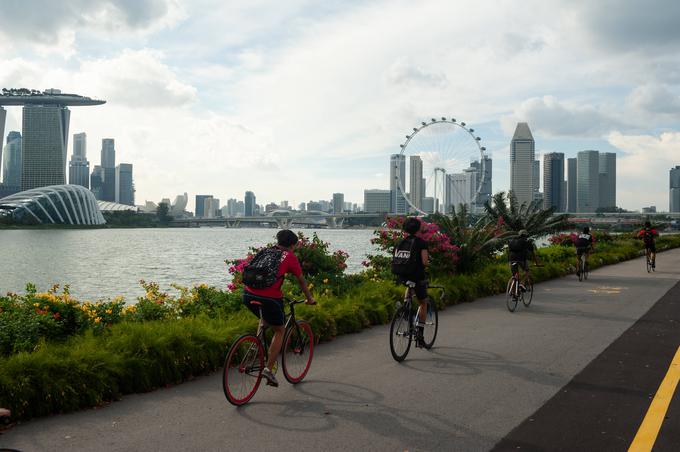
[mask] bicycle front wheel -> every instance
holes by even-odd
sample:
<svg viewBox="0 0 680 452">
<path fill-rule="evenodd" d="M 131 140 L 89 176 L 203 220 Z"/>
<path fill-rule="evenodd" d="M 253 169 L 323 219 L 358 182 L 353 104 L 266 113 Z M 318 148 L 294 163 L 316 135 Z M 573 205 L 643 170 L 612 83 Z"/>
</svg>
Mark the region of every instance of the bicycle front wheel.
<svg viewBox="0 0 680 452">
<path fill-rule="evenodd" d="M 436 304 L 431 298 L 428 298 L 427 305 L 427 310 L 426 321 L 423 334 L 424 338 L 424 347 L 427 349 L 431 349 L 434 344 L 437 335 L 438 329 L 438 313 L 437 309 Z"/>
<path fill-rule="evenodd" d="M 652 268 L 652 264 L 650 256 L 647 253 L 646 260 L 646 269 L 648 273 L 651 273 Z"/>
<path fill-rule="evenodd" d="M 531 279 L 528 279 L 526 285 L 526 292 L 523 294 L 522 301 L 525 307 L 529 307 L 533 298 L 534 288 L 534 287 L 533 283 Z"/>
<path fill-rule="evenodd" d="M 390 328 L 390 347 L 391 353 L 394 359 L 399 362 L 403 361 L 408 353 L 412 342 L 410 319 L 410 311 L 402 307 L 396 311 L 392 320 Z"/>
<path fill-rule="evenodd" d="M 507 291 L 506 306 L 510 312 L 514 312 L 517 306 L 519 297 L 518 296 L 519 289 L 518 286 L 518 281 L 511 277 L 508 282 Z"/>
<path fill-rule="evenodd" d="M 313 356 L 314 342 L 314 335 L 310 324 L 303 320 L 298 320 L 295 326 L 291 328 L 286 332 L 282 357 L 282 367 L 283 373 L 287 381 L 292 384 L 296 384 L 302 381 L 310 368 Z"/>
<path fill-rule="evenodd" d="M 234 405 L 240 406 L 248 402 L 255 394 L 260 384 L 262 377 L 262 371 L 265 365 L 265 357 L 264 348 L 258 337 L 248 334 L 240 337 L 232 344 L 226 356 L 223 373 L 223 387 L 224 393 L 228 401 Z"/>
</svg>

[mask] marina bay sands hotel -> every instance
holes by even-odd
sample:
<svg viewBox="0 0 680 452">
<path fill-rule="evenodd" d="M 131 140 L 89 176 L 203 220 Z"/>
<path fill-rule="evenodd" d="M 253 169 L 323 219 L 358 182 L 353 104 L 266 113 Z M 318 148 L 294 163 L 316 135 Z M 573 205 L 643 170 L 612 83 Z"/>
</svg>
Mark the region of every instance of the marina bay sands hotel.
<svg viewBox="0 0 680 452">
<path fill-rule="evenodd" d="M 42 91 L 23 89 L 3 89 L 0 95 L 0 135 L 4 140 L 5 124 L 7 112 L 3 106 L 23 106 L 22 121 L 22 144 L 21 191 L 45 186 L 66 184 L 66 168 L 70 113 L 69 106 L 88 106 L 105 104 L 105 100 L 98 100 L 74 94 L 63 93 L 55 88 Z M 0 162 L 2 155 L 2 147 L 0 142 Z"/>
</svg>

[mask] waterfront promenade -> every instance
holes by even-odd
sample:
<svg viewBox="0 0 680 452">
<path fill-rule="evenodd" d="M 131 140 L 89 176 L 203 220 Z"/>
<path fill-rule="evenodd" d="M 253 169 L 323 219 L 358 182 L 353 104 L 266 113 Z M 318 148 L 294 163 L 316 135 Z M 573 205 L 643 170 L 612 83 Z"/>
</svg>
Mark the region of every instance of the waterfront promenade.
<svg viewBox="0 0 680 452">
<path fill-rule="evenodd" d="M 99 409 L 35 420 L 0 434 L 0 446 L 27 451 L 53 450 L 114 451 L 143 450 L 176 451 L 197 450 L 384 450 L 388 451 L 447 450 L 558 450 L 628 450 L 680 343 L 680 249 L 659 254 L 657 273 L 646 274 L 642 258 L 593 271 L 589 280 L 580 284 L 574 275 L 537 285 L 532 306 L 510 314 L 501 295 L 450 308 L 440 313 L 440 331 L 433 351 L 412 350 L 404 363 L 395 363 L 389 354 L 388 326 L 380 326 L 319 346 L 307 380 L 294 388 L 283 381 L 278 389 L 263 386 L 249 405 L 236 410 L 224 400 L 219 374 L 147 394 L 125 396 L 123 400 Z M 676 389 L 656 443 L 657 450 L 673 450 L 680 436 L 680 397 Z"/>
</svg>

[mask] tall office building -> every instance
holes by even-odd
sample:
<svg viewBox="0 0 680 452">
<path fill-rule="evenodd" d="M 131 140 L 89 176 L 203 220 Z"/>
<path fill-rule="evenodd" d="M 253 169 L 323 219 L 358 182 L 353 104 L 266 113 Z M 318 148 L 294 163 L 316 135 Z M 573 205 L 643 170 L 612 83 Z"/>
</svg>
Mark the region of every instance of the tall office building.
<svg viewBox="0 0 680 452">
<path fill-rule="evenodd" d="M 70 112 L 68 108 L 58 105 L 32 105 L 24 105 L 22 119 L 23 123 L 22 146 L 22 164 L 21 189 L 25 190 L 52 185 L 64 185 L 66 181 L 66 160 Z"/>
<path fill-rule="evenodd" d="M 680 212 L 680 166 L 675 166 L 677 167 L 671 169 L 669 175 L 669 212 L 675 213 Z"/>
<path fill-rule="evenodd" d="M 4 136 L 4 132 L 6 117 L 6 111 L 0 104 L 0 139 Z M 3 152 L 1 148 L 0 151 L 0 164 L 3 160 L 2 159 L 2 154 Z"/>
<path fill-rule="evenodd" d="M 533 169 L 535 158 L 535 142 L 527 123 L 521 122 L 517 124 L 510 146 L 510 188 L 513 193 L 520 204 L 525 203 L 530 203 L 534 198 Z"/>
<path fill-rule="evenodd" d="M 599 207 L 606 208 L 612 208 L 617 206 L 616 195 L 616 154 L 612 152 L 603 152 L 599 154 L 599 180 L 600 184 L 599 191 Z"/>
<path fill-rule="evenodd" d="M 97 200 L 102 200 L 104 183 L 104 172 L 103 168 L 99 165 L 95 165 L 92 171 L 90 178 L 90 189 L 94 195 Z"/>
<path fill-rule="evenodd" d="M 332 198 L 333 202 L 333 213 L 334 213 L 338 214 L 343 212 L 344 206 L 344 194 L 342 193 L 334 193 Z"/>
<path fill-rule="evenodd" d="M 544 196 L 543 200 L 545 209 L 554 208 L 556 212 L 562 212 L 566 209 L 563 203 L 564 169 L 564 153 L 552 152 L 554 153 L 547 153 L 543 155 L 543 188 Z"/>
<path fill-rule="evenodd" d="M 21 170 L 22 166 L 21 162 L 22 158 L 22 140 L 21 133 L 17 131 L 10 131 L 7 137 L 6 146 L 4 147 L 3 174 L 3 184 L 7 187 L 15 187 L 19 192 L 21 185 Z"/>
<path fill-rule="evenodd" d="M 250 216 L 254 216 L 256 213 L 256 199 L 255 194 L 251 191 L 246 191 L 244 198 L 244 205 L 245 211 L 244 215 L 247 217 Z"/>
<path fill-rule="evenodd" d="M 203 218 L 214 218 L 220 214 L 220 210 L 219 206 L 220 202 L 218 198 L 208 197 L 203 200 Z"/>
<path fill-rule="evenodd" d="M 211 195 L 196 195 L 195 198 L 195 217 L 200 218 L 205 217 L 205 209 L 204 211 L 205 200 L 214 197 Z"/>
<path fill-rule="evenodd" d="M 89 178 L 90 180 L 90 166 L 86 156 L 86 133 L 73 134 L 73 153 L 69 162 L 69 184 L 76 185 L 80 185 L 90 189 Z"/>
<path fill-rule="evenodd" d="M 532 186 L 533 200 L 537 200 L 541 198 L 540 189 L 540 160 L 534 160 L 532 168 Z"/>
<path fill-rule="evenodd" d="M 121 163 L 115 169 L 115 202 L 122 204 L 134 206 L 133 164 Z M 168 205 L 170 208 L 170 204 L 168 201 Z"/>
<path fill-rule="evenodd" d="M 460 204 L 466 205 L 469 212 L 476 189 L 477 172 L 472 170 L 461 173 L 447 174 L 445 177 L 444 213 L 448 214 L 452 212 L 452 208 L 459 212 Z"/>
<path fill-rule="evenodd" d="M 411 202 L 416 209 L 422 209 L 422 199 L 424 195 L 422 180 L 423 168 L 423 162 L 419 155 L 414 155 L 409 157 L 409 196 Z"/>
<path fill-rule="evenodd" d="M 570 213 L 576 212 L 577 206 L 577 158 L 567 158 L 567 173 L 566 206 L 566 211 Z"/>
<path fill-rule="evenodd" d="M 114 139 L 106 138 L 102 140 L 101 159 L 101 164 L 103 175 L 102 195 L 101 200 L 108 201 L 115 201 L 116 196 L 115 175 L 115 153 L 116 155 L 115 147 L 115 143 Z"/>
<path fill-rule="evenodd" d="M 475 183 L 475 191 L 481 183 L 479 190 L 473 198 L 473 210 L 477 212 L 483 211 L 484 204 L 492 199 L 492 159 L 485 155 L 481 161 L 473 161 L 470 166 L 469 170 L 473 170 L 477 171 L 477 180 Z"/>
<path fill-rule="evenodd" d="M 369 213 L 389 213 L 390 211 L 391 190 L 370 189 L 368 190 L 364 190 L 364 212 Z"/>
<path fill-rule="evenodd" d="M 595 213 L 599 205 L 599 188 L 600 184 L 599 177 L 599 152 L 594 150 L 588 150 L 577 153 L 577 213 Z"/>
<path fill-rule="evenodd" d="M 404 190 L 406 189 L 405 185 L 405 156 L 401 154 L 393 154 L 390 158 L 390 212 L 398 214 L 406 214 L 406 201 L 399 187 L 399 183 L 401 183 Z"/>
</svg>

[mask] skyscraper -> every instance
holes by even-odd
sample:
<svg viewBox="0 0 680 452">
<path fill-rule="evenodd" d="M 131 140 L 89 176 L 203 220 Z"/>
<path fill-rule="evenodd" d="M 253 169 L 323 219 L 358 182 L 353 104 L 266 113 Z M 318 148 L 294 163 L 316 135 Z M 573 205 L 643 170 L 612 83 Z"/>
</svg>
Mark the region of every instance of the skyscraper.
<svg viewBox="0 0 680 452">
<path fill-rule="evenodd" d="M 332 198 L 333 200 L 333 213 L 342 213 L 344 208 L 344 194 L 342 193 L 334 193 Z"/>
<path fill-rule="evenodd" d="M 210 199 L 214 196 L 210 195 L 196 195 L 195 198 L 195 217 L 200 218 L 205 217 L 206 215 L 204 207 L 205 205 L 205 201 L 206 199 Z"/>
<path fill-rule="evenodd" d="M 677 167 L 671 169 L 669 175 L 669 212 L 675 213 L 680 212 L 680 166 L 675 166 Z"/>
<path fill-rule="evenodd" d="M 390 158 L 390 213 L 402 214 L 406 214 L 406 201 L 399 187 L 399 183 L 405 190 L 405 156 L 401 154 L 393 154 Z"/>
<path fill-rule="evenodd" d="M 528 124 L 523 121 L 517 124 L 510 146 L 510 174 L 511 190 L 520 204 L 525 203 L 530 203 L 533 199 L 534 186 L 533 181 L 533 167 L 535 159 L 535 143 Z"/>
<path fill-rule="evenodd" d="M 89 181 L 90 175 L 89 166 L 89 162 L 86 157 L 86 133 L 73 134 L 73 153 L 69 162 L 69 184 L 76 185 L 80 185 L 86 188 L 90 187 Z"/>
<path fill-rule="evenodd" d="M 6 118 L 6 111 L 0 104 L 0 140 L 4 135 L 4 130 Z M 0 163 L 2 163 L 3 162 L 2 157 L 2 153 L 3 153 L 2 149 L 0 149 Z M 9 141 L 9 136 L 8 138 L 8 143 Z"/>
<path fill-rule="evenodd" d="M 416 209 L 422 209 L 422 199 L 424 196 L 422 180 L 423 166 L 422 159 L 417 154 L 409 157 L 409 194 L 411 203 L 415 206 Z"/>
<path fill-rule="evenodd" d="M 256 198 L 255 194 L 251 191 L 246 191 L 244 198 L 244 205 L 245 211 L 244 215 L 247 217 L 250 216 L 254 216 L 256 212 Z"/>
<path fill-rule="evenodd" d="M 17 131 L 10 131 L 7 137 L 7 143 L 4 149 L 3 172 L 3 184 L 7 187 L 14 187 L 20 190 L 21 184 L 21 180 L 22 140 L 21 133 Z"/>
<path fill-rule="evenodd" d="M 115 168 L 115 202 L 122 204 L 134 206 L 133 164 L 122 163 Z"/>
<path fill-rule="evenodd" d="M 566 209 L 562 202 L 563 198 L 564 172 L 564 154 L 555 152 L 543 154 L 543 174 L 544 208 L 553 208 L 558 212 L 562 212 Z"/>
<path fill-rule="evenodd" d="M 599 207 L 604 208 L 612 208 L 617 206 L 616 195 L 616 154 L 612 152 L 603 152 L 599 154 L 599 179 L 600 183 L 599 192 Z"/>
<path fill-rule="evenodd" d="M 540 160 L 534 160 L 532 168 L 532 196 L 533 200 L 537 200 L 541 197 L 540 193 Z"/>
<path fill-rule="evenodd" d="M 390 210 L 391 190 L 369 189 L 364 191 L 364 212 L 369 213 L 388 213 Z"/>
<path fill-rule="evenodd" d="M 102 140 L 101 159 L 101 165 L 103 172 L 103 176 L 102 195 L 101 200 L 108 201 L 115 201 L 116 196 L 115 173 L 115 153 L 116 155 L 115 147 L 115 143 L 114 139 L 106 138 Z"/>
<path fill-rule="evenodd" d="M 582 213 L 594 213 L 599 206 L 599 155 L 598 151 L 592 150 L 578 152 L 577 157 L 577 212 Z"/>
<path fill-rule="evenodd" d="M 444 214 L 450 214 L 454 208 L 457 212 L 461 204 L 466 205 L 469 210 L 475 193 L 476 188 L 477 172 L 471 169 L 461 173 L 447 174 L 445 177 L 445 189 Z"/>
<path fill-rule="evenodd" d="M 477 171 L 477 179 L 475 183 L 475 191 L 478 187 L 479 191 L 476 195 L 476 202 L 473 208 L 476 212 L 481 212 L 486 202 L 491 200 L 492 194 L 492 159 L 485 155 L 481 161 L 473 161 L 470 166 L 470 169 Z M 479 188 L 480 182 L 481 182 L 481 189 Z"/>
<path fill-rule="evenodd" d="M 577 158 L 567 158 L 567 179 L 566 202 L 566 211 L 570 213 L 576 212 L 577 206 Z"/>
<path fill-rule="evenodd" d="M 95 165 L 92 171 L 90 178 L 90 189 L 94 195 L 97 200 L 102 200 L 104 181 L 104 173 L 103 168 L 99 165 Z"/>
<path fill-rule="evenodd" d="M 66 107 L 58 105 L 27 105 L 23 107 L 22 167 L 21 186 L 23 190 L 53 185 L 62 185 L 66 183 L 66 155 L 68 131 L 70 112 Z"/>
</svg>

